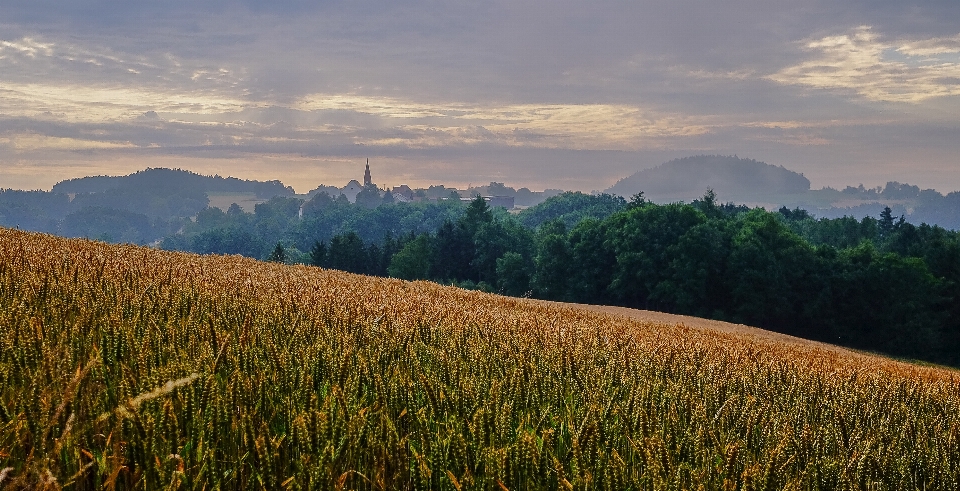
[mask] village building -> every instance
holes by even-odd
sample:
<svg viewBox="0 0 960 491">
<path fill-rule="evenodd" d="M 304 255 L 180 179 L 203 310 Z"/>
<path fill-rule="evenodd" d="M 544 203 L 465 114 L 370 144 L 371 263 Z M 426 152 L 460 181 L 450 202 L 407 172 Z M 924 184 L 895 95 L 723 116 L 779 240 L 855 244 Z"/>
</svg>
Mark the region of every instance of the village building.
<svg viewBox="0 0 960 491">
<path fill-rule="evenodd" d="M 363 179 L 363 184 L 356 180 L 352 180 L 344 187 L 340 189 L 340 193 L 344 195 L 350 203 L 356 203 L 356 199 L 359 193 L 365 188 L 369 186 L 374 186 L 370 169 L 369 160 L 367 158 Z M 422 191 L 419 196 L 406 183 L 392 188 L 384 188 L 384 192 L 389 189 L 394 201 L 400 203 L 407 203 L 419 201 L 425 199 Z M 510 210 L 515 208 L 515 198 L 511 196 L 483 196 L 483 199 L 492 207 L 500 207 Z M 460 198 L 466 202 L 470 201 L 474 198 Z M 450 191 L 456 191 L 455 189 L 449 188 Z M 445 196 L 438 199 L 447 199 Z"/>
<path fill-rule="evenodd" d="M 355 203 L 357 196 L 364 187 L 373 185 L 369 164 L 369 159 L 367 159 L 363 180 L 364 182 L 362 186 L 357 180 L 351 180 L 345 187 L 341 189 L 341 193 L 345 196 L 350 203 Z"/>
<path fill-rule="evenodd" d="M 345 196 L 350 203 L 355 203 L 357 196 L 362 189 L 361 184 L 356 180 L 351 180 L 345 187 L 341 189 L 341 193 Z"/>
<path fill-rule="evenodd" d="M 394 197 L 395 201 L 400 202 L 408 203 L 414 201 L 414 193 L 412 189 L 407 185 L 403 184 L 403 185 L 393 187 L 391 193 Z"/>
</svg>

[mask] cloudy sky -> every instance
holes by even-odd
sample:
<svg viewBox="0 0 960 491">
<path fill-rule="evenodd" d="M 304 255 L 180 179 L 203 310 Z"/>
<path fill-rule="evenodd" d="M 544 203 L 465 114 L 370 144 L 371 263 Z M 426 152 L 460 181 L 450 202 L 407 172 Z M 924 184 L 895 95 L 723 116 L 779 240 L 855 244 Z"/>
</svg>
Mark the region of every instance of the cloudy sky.
<svg viewBox="0 0 960 491">
<path fill-rule="evenodd" d="M 120 175 L 148 167 L 179 167 L 203 173 L 281 180 L 304 193 L 320 184 L 341 185 L 362 175 L 364 159 L 370 158 L 375 182 L 382 185 L 479 184 L 497 180 L 516 187 L 603 190 L 620 178 L 677 157 L 701 154 L 740 155 L 803 172 L 815 186 L 877 185 L 893 179 L 947 192 L 960 189 L 960 1 L 746 1 L 636 0 L 614 1 L 441 0 L 114 1 L 5 0 L 0 7 L 0 188 L 47 189 L 64 178 L 98 174 Z"/>
</svg>

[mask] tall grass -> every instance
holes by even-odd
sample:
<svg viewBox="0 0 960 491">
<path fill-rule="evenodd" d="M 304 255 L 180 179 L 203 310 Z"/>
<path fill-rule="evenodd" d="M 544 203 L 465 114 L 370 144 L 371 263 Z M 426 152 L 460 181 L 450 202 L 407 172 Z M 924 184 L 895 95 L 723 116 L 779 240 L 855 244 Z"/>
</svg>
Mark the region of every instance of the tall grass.
<svg viewBox="0 0 960 491">
<path fill-rule="evenodd" d="M 261 263 L 238 257 L 201 257 L 0 229 L 0 487 L 15 489 L 712 489 L 960 489 L 960 377 L 958 373 L 825 348 L 669 325 L 658 325 L 435 285 L 365 277 L 314 268 Z"/>
</svg>

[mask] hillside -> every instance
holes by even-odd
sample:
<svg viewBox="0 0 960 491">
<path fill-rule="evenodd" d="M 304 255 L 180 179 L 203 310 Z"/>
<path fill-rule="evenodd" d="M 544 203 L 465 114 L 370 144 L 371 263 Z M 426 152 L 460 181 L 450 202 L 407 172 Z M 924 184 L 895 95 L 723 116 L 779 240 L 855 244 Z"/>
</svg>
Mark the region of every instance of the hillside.
<svg viewBox="0 0 960 491">
<path fill-rule="evenodd" d="M 847 186 L 841 190 L 827 187 L 811 191 L 809 180 L 801 174 L 782 167 L 734 156 L 701 155 L 671 160 L 656 167 L 642 170 L 618 181 L 605 192 L 629 198 L 642 191 L 645 198 L 657 203 L 691 202 L 701 198 L 708 189 L 713 189 L 719 202 L 741 204 L 775 210 L 785 206 L 789 209 L 803 209 L 818 218 L 877 217 L 885 207 L 889 207 L 895 216 L 903 216 L 906 222 L 915 225 L 935 225 L 950 230 L 960 230 L 960 192 L 954 191 L 945 195 L 933 189 L 922 189 L 918 186 L 892 181 L 874 188 Z"/>
<path fill-rule="evenodd" d="M 658 202 L 688 201 L 701 197 L 708 188 L 712 188 L 721 198 L 745 202 L 805 193 L 810 190 L 810 181 L 802 175 L 784 168 L 749 159 L 742 159 L 735 156 L 702 155 L 672 160 L 653 168 L 641 170 L 630 176 L 622 179 L 605 192 L 628 197 L 642 191 L 648 199 Z"/>
<path fill-rule="evenodd" d="M 199 256 L 0 229 L 0 486 L 47 488 L 332 489 L 626 489 L 669 488 L 742 489 L 955 489 L 960 483 L 960 374 L 753 331 L 659 322 L 530 300 L 502 297 L 429 283 L 374 278 L 303 266 L 285 266 L 232 256 Z"/>
<path fill-rule="evenodd" d="M 54 186 L 52 191 L 24 191 L 0 189 L 0 225 L 73 237 L 89 237 L 108 241 L 147 244 L 177 233 L 201 212 L 212 206 L 219 206 L 226 211 L 233 202 L 252 208 L 256 204 L 276 196 L 293 196 L 294 190 L 277 181 L 261 182 L 214 176 L 203 176 L 185 170 L 157 168 L 144 170 L 125 176 L 95 176 L 61 181 Z"/>
<path fill-rule="evenodd" d="M 53 186 L 52 192 L 67 194 L 92 193 L 102 193 L 113 190 L 145 192 L 150 194 L 167 195 L 197 193 L 255 193 L 258 198 L 268 199 L 274 196 L 294 196 L 293 189 L 276 180 L 266 182 L 246 180 L 232 177 L 206 176 L 179 169 L 149 168 L 126 176 L 92 176 L 61 181 Z"/>
</svg>

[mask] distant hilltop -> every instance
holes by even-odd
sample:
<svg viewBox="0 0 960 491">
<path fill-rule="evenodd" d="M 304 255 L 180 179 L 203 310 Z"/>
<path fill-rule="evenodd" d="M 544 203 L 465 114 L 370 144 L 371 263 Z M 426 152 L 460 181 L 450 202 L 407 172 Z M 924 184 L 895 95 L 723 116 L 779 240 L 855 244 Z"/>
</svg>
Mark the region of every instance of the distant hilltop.
<svg viewBox="0 0 960 491">
<path fill-rule="evenodd" d="M 629 198 L 642 191 L 645 198 L 656 203 L 689 202 L 701 198 L 708 189 L 713 189 L 719 202 L 743 204 L 775 210 L 782 207 L 803 209 L 819 218 L 828 218 L 877 216 L 886 206 L 894 216 L 902 216 L 907 222 L 917 225 L 924 223 L 960 231 L 960 192 L 952 192 L 944 195 L 934 190 L 893 181 L 874 188 L 847 186 L 841 190 L 828 187 L 811 191 L 809 180 L 801 174 L 782 167 L 735 156 L 699 155 L 672 160 L 655 167 L 639 171 L 619 181 L 605 192 Z"/>
<path fill-rule="evenodd" d="M 701 196 L 710 187 L 721 197 L 735 197 L 748 200 L 777 196 L 801 194 L 810 190 L 810 181 L 802 175 L 785 168 L 750 159 L 743 159 L 736 156 L 701 155 L 672 160 L 653 168 L 642 170 L 619 181 L 605 192 L 629 197 L 641 191 L 649 199 L 660 202 L 683 201 L 688 202 Z"/>
<path fill-rule="evenodd" d="M 153 194 L 171 194 L 219 192 L 246 193 L 254 193 L 259 197 L 266 199 L 276 196 L 294 196 L 294 190 L 277 180 L 267 182 L 244 180 L 232 177 L 210 176 L 199 175 L 188 170 L 160 168 L 149 168 L 126 176 L 94 176 L 65 180 L 53 186 L 52 192 L 68 194 L 91 193 L 100 193 L 116 190 L 133 190 L 149 192 Z"/>
</svg>

